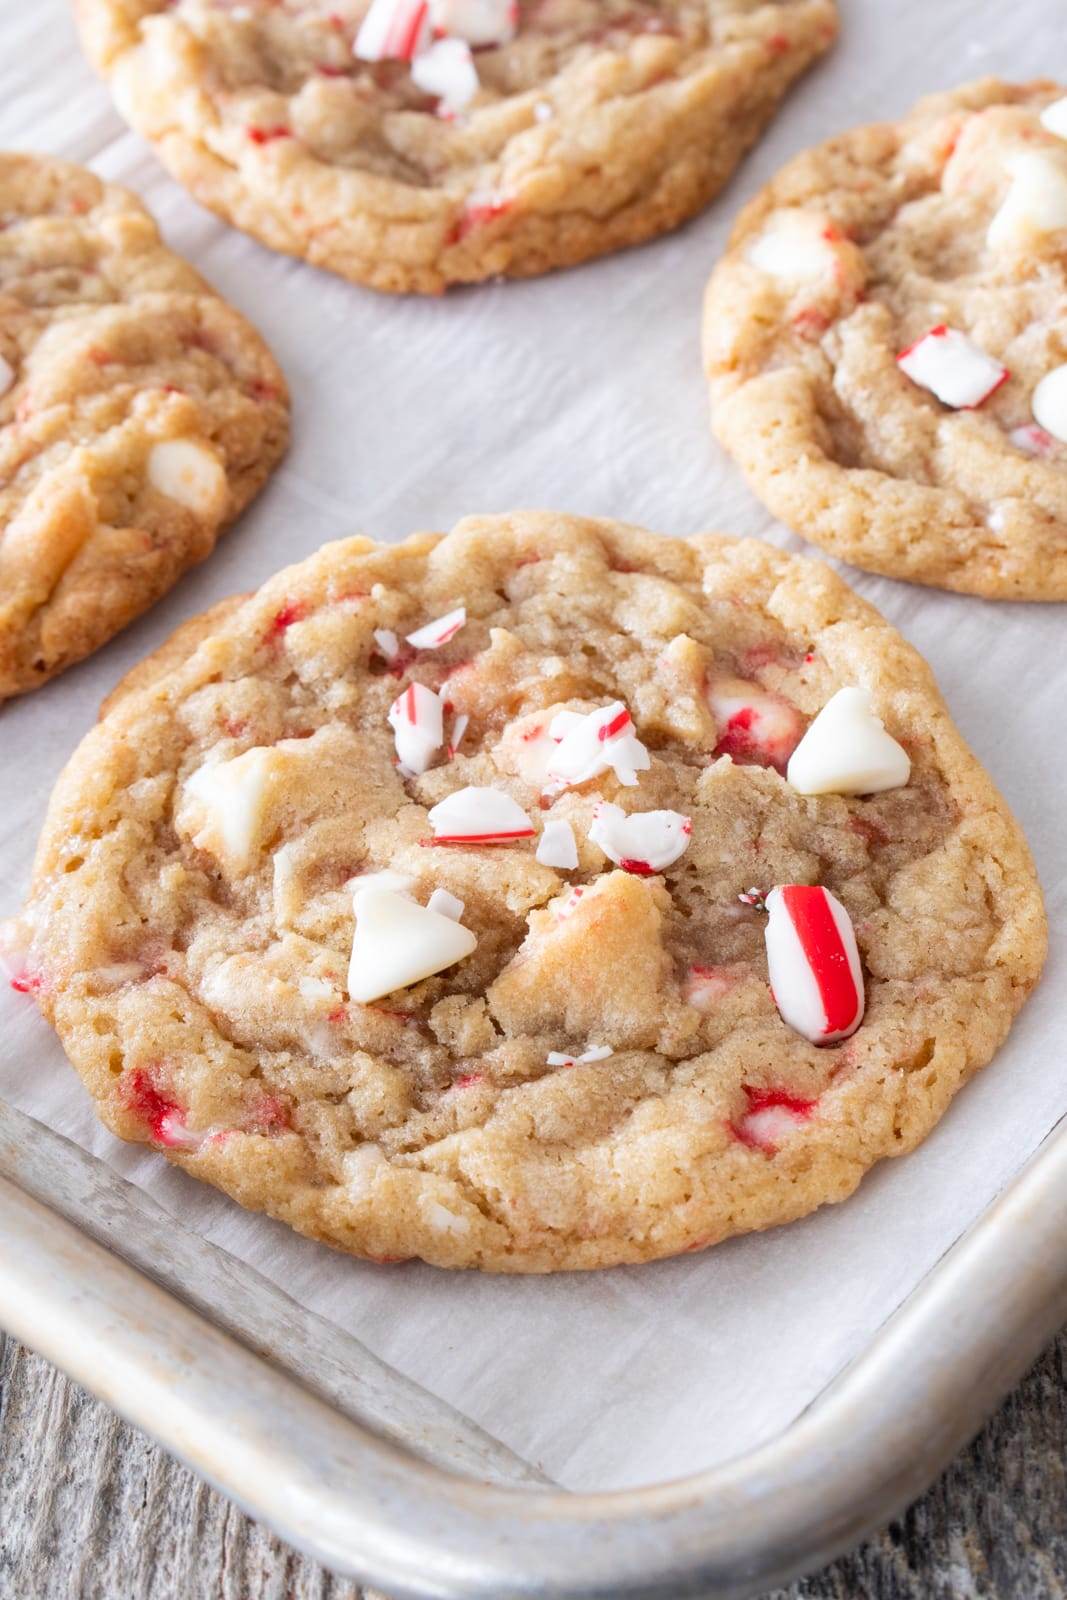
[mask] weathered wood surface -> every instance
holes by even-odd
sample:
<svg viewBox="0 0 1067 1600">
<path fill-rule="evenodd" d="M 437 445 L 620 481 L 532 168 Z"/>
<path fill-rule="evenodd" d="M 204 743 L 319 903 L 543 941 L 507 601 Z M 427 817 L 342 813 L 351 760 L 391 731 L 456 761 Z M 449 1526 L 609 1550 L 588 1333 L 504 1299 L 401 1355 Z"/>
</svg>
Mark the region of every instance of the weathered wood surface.
<svg viewBox="0 0 1067 1600">
<path fill-rule="evenodd" d="M 0 1600 L 360 1600 L 357 1586 L 323 1572 L 249 1519 L 41 1360 L 0 1334 Z M 973 1445 L 899 1523 L 824 1572 L 775 1594 L 772 1600 L 1067 1600 L 1067 1332 L 1022 1383 Z"/>
</svg>

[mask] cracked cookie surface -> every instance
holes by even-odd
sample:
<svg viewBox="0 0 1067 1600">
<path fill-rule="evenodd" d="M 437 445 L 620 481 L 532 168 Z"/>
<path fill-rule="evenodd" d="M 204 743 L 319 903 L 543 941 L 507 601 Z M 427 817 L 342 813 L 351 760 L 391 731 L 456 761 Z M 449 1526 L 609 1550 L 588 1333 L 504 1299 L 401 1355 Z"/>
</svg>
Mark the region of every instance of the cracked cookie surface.
<svg viewBox="0 0 1067 1600">
<path fill-rule="evenodd" d="M 21 154 L 0 154 L 0 699 L 34 688 L 102 644 L 165 592 L 187 568 L 210 554 L 220 531 L 257 493 L 283 452 L 289 428 L 285 381 L 257 332 L 162 242 L 152 219 L 135 196 L 63 161 Z"/>
<path fill-rule="evenodd" d="M 953 727 L 927 667 L 901 637 L 827 569 L 746 540 L 661 538 L 621 524 L 523 513 L 467 520 L 446 536 L 420 535 L 391 548 L 357 538 L 329 546 L 140 667 L 66 768 L 50 805 L 22 927 L 21 987 L 35 992 L 110 1129 L 155 1145 L 187 1171 L 314 1237 L 366 1257 L 540 1272 L 649 1260 L 785 1221 L 848 1195 L 874 1161 L 912 1149 L 995 1050 L 1041 970 L 1045 935 L 1040 893 L 1020 830 Z M 863 962 L 867 1015 L 843 1044 L 819 1048 L 786 1026 L 769 991 L 759 896 L 778 883 L 824 884 L 848 910 Z M 364 1005 L 349 995 L 355 889 L 371 873 L 408 883 L 407 917 L 434 892 L 447 891 L 477 943 L 471 955 Z M 866 798 L 796 793 L 781 772 L 805 727 L 841 686 L 859 684 L 911 760 L 907 783 Z M 618 701 L 626 705 L 648 761 L 555 785 L 542 772 L 545 727 Z M 663 869 L 609 859 L 593 823 L 603 805 L 683 813 L 690 832 Z M 489 788 L 529 818 L 529 835 L 494 844 L 448 841 L 430 812 L 449 795 Z M 444 701 L 448 737 L 421 775 L 399 767 L 389 715 L 411 688 Z M 569 823 L 577 849 L 573 868 L 539 860 L 546 823 Z M 417 649 L 399 642 L 460 605 L 467 615 L 442 644 Z M 212 811 L 203 772 L 230 774 L 239 804 Z"/>
<path fill-rule="evenodd" d="M 1067 371 L 1052 434 L 1038 386 L 1067 362 L 1067 118 L 1051 112 L 1065 91 L 1049 81 L 1016 86 L 985 80 L 923 101 L 903 121 L 856 129 L 796 158 L 741 212 L 728 251 L 711 278 L 705 303 L 704 346 L 716 433 L 774 516 L 835 555 L 878 573 L 993 598 L 1067 600 Z M 934 363 L 916 368 L 906 359 L 918 341 Z M 963 351 L 979 380 L 956 385 Z"/>
<path fill-rule="evenodd" d="M 515 38 L 474 52 L 478 91 L 458 115 L 442 116 L 440 104 L 417 87 L 405 61 L 361 62 L 352 50 L 369 5 L 255 0 L 238 7 L 202 0 L 78 0 L 77 11 L 87 54 L 110 83 L 126 120 L 155 145 L 164 163 L 198 200 L 269 245 L 384 291 L 438 292 L 450 284 L 505 276 L 528 277 L 643 241 L 680 224 L 718 192 L 796 77 L 833 42 L 837 25 L 835 0 L 782 0 L 756 7 L 738 0 L 521 0 Z"/>
</svg>

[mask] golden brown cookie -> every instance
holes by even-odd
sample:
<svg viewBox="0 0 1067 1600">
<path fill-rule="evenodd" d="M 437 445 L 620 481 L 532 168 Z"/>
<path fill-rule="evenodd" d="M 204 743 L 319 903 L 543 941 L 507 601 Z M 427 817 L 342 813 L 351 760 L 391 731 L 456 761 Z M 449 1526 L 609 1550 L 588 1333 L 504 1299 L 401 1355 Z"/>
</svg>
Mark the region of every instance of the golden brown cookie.
<svg viewBox="0 0 1067 1600">
<path fill-rule="evenodd" d="M 220 532 L 258 492 L 283 452 L 289 434 L 286 382 L 259 335 L 182 260 L 164 247 L 152 219 L 133 195 L 63 161 L 21 154 L 0 154 L 0 699 L 34 688 L 98 647 L 161 596 L 189 566 L 209 555 Z"/>
<path fill-rule="evenodd" d="M 743 211 L 707 291 L 703 338 L 716 433 L 773 514 L 835 555 L 872 571 L 996 599 L 1067 600 L 1067 108 L 1062 87 L 1048 81 L 1015 86 L 989 79 L 922 101 L 904 121 L 856 129 L 794 159 Z"/>
<path fill-rule="evenodd" d="M 454 283 L 536 275 L 651 238 L 683 222 L 719 191 L 792 82 L 833 42 L 837 25 L 835 0 L 637 0 L 387 0 L 336 5 L 258 0 L 238 7 L 195 0 L 76 0 L 82 36 L 91 61 L 109 81 L 124 115 L 197 199 L 268 245 L 382 290 L 435 293 Z"/>
<path fill-rule="evenodd" d="M 277 575 L 151 682 L 123 697 L 86 738 L 57 785 L 39 848 L 18 966 L 114 1133 L 154 1145 L 184 1169 L 316 1238 L 373 1259 L 419 1256 L 441 1265 L 534 1272 L 649 1260 L 785 1221 L 849 1194 L 872 1163 L 913 1148 L 997 1047 L 1042 968 L 1046 928 L 1032 863 L 1016 824 L 955 730 L 923 660 L 831 571 L 752 541 L 662 539 L 621 524 L 523 512 L 388 546 L 348 539 Z"/>
</svg>

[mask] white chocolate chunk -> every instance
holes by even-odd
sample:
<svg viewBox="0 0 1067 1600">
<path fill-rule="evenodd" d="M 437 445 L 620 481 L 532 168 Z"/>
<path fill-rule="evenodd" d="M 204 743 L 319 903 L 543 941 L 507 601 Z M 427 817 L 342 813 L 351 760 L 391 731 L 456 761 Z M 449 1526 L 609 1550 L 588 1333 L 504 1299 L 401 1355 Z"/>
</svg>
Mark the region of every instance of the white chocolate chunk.
<svg viewBox="0 0 1067 1600">
<path fill-rule="evenodd" d="M 444 970 L 469 956 L 477 946 L 475 934 L 452 919 L 392 891 L 373 889 L 358 893 L 354 899 L 356 925 L 349 970 L 348 988 L 351 999 L 364 1005 Z"/>
<path fill-rule="evenodd" d="M 147 477 L 158 492 L 182 505 L 200 519 L 205 520 L 221 517 L 226 509 L 228 489 L 225 471 L 213 452 L 198 442 L 186 439 L 173 439 L 157 442 L 149 451 L 147 463 Z"/>
<path fill-rule="evenodd" d="M 627 814 L 616 805 L 601 801 L 595 808 L 588 836 L 617 865 L 626 864 L 639 871 L 660 872 L 677 860 L 688 847 L 692 830 L 689 818 L 670 809 Z"/>
<path fill-rule="evenodd" d="M 764 229 L 748 247 L 746 257 L 750 264 L 771 277 L 788 282 L 804 282 L 830 277 L 834 271 L 835 257 L 826 235 L 826 218 L 798 210 L 784 210 L 773 213 Z"/>
<path fill-rule="evenodd" d="M 885 729 L 881 720 L 872 712 L 870 692 L 860 687 L 846 687 L 836 692 L 818 714 L 788 761 L 787 782 L 803 795 L 866 795 L 901 787 L 909 782 L 911 763 L 906 751 Z"/>
<path fill-rule="evenodd" d="M 420 683 L 412 683 L 394 703 L 388 714 L 388 720 L 394 731 L 395 745 L 400 766 L 409 773 L 419 776 L 428 770 L 444 741 L 443 722 L 443 702 L 435 692 Z"/>
<path fill-rule="evenodd" d="M 1007 370 L 978 346 L 965 334 L 942 324 L 934 328 L 897 356 L 897 363 L 906 376 L 918 385 L 929 390 L 943 403 L 956 409 L 975 408 L 1008 378 Z"/>
<path fill-rule="evenodd" d="M 535 830 L 523 809 L 505 792 L 490 786 L 469 786 L 448 796 L 429 811 L 428 818 L 436 839 L 464 840 L 474 843 L 532 836 Z"/>
<path fill-rule="evenodd" d="M 192 773 L 185 783 L 183 802 L 179 818 L 180 831 L 186 832 L 196 847 L 207 851 L 234 871 L 243 872 L 255 861 L 268 794 L 279 760 L 276 750 L 271 747 L 256 747 L 229 761 L 207 763 Z"/>
<path fill-rule="evenodd" d="M 479 80 L 470 46 L 460 38 L 443 38 L 434 42 L 429 49 L 419 54 L 412 63 L 411 74 L 413 82 L 425 93 L 438 99 L 440 112 L 451 116 L 463 110 L 479 91 Z"/>
<path fill-rule="evenodd" d="M 544 865 L 561 870 L 575 870 L 578 865 L 578 855 L 575 837 L 571 824 L 564 820 L 550 820 L 545 823 L 536 850 L 536 860 Z"/>
<path fill-rule="evenodd" d="M 1036 387 L 1031 402 L 1032 413 L 1037 423 L 1045 432 L 1061 442 L 1067 442 L 1067 363 L 1053 369 L 1042 378 Z"/>
<path fill-rule="evenodd" d="M 0 355 L 0 397 L 7 393 L 15 382 L 15 370 L 4 357 Z"/>
<path fill-rule="evenodd" d="M 433 890 L 427 903 L 427 909 L 440 915 L 448 917 L 457 922 L 461 920 L 465 906 L 464 902 L 449 891 L 439 887 Z"/>
<path fill-rule="evenodd" d="M 362 874 L 347 880 L 346 886 L 355 896 L 369 890 L 385 890 L 410 896 L 415 880 L 409 876 L 390 869 L 386 869 L 378 872 Z"/>
<path fill-rule="evenodd" d="M 373 635 L 376 644 L 383 659 L 390 664 L 400 656 L 400 646 L 398 638 L 395 632 L 389 629 L 376 629 Z"/>
<path fill-rule="evenodd" d="M 466 608 L 461 606 L 406 636 L 406 643 L 417 649 L 434 649 L 443 645 L 453 638 L 466 623 Z"/>
<path fill-rule="evenodd" d="M 1053 102 L 1044 109 L 1040 115 L 1041 124 L 1047 131 L 1059 138 L 1067 140 L 1067 96 Z"/>
<path fill-rule="evenodd" d="M 430 0 L 430 13 L 434 29 L 474 46 L 502 45 L 514 39 L 518 25 L 518 7 L 515 0 Z"/>
<path fill-rule="evenodd" d="M 1003 202 L 991 221 L 987 234 L 987 243 L 992 250 L 1024 248 L 1042 235 L 1067 228 L 1067 166 L 1057 152 L 1036 150 L 1023 152 L 1010 161 L 1011 183 Z"/>
</svg>

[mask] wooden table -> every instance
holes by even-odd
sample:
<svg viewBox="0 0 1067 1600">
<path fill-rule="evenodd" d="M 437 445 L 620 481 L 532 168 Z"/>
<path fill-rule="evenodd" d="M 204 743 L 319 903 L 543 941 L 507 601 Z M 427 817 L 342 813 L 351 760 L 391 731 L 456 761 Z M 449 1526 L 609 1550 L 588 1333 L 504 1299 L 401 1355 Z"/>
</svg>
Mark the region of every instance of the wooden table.
<svg viewBox="0 0 1067 1600">
<path fill-rule="evenodd" d="M 0 1600 L 359 1600 L 358 1587 L 324 1572 L 257 1525 L 42 1361 L 0 1334 Z M 773 1600 L 1065 1600 L 1067 1590 L 1067 1332 L 1063 1333 L 969 1449 L 899 1523 L 825 1571 L 774 1595 Z"/>
</svg>

